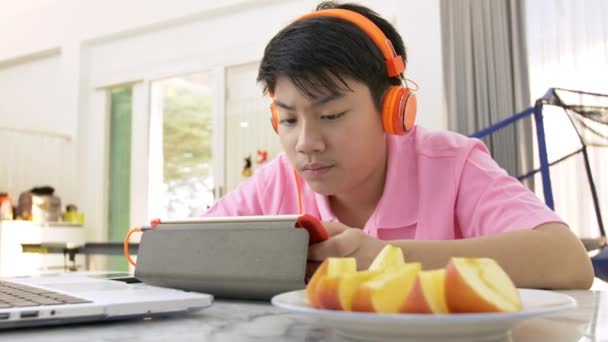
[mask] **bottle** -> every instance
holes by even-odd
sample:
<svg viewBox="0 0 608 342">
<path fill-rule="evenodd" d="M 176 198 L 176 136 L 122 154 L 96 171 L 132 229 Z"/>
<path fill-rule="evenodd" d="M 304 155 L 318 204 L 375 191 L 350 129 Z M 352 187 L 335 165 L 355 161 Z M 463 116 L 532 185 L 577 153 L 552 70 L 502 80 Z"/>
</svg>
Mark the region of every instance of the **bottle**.
<svg viewBox="0 0 608 342">
<path fill-rule="evenodd" d="M 13 207 L 12 202 L 10 196 L 6 193 L 0 193 L 0 220 L 13 220 Z"/>
</svg>

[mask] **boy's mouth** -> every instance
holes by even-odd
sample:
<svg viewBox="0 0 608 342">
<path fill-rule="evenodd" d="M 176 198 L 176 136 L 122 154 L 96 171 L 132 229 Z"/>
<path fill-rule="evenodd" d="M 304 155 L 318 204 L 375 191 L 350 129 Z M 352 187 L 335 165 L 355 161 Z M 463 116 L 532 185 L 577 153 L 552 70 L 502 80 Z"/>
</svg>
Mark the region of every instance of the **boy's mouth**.
<svg viewBox="0 0 608 342">
<path fill-rule="evenodd" d="M 327 174 L 333 167 L 333 165 L 329 165 L 314 163 L 309 163 L 311 164 L 306 164 L 302 169 L 302 173 L 305 178 L 310 179 L 320 178 Z"/>
</svg>

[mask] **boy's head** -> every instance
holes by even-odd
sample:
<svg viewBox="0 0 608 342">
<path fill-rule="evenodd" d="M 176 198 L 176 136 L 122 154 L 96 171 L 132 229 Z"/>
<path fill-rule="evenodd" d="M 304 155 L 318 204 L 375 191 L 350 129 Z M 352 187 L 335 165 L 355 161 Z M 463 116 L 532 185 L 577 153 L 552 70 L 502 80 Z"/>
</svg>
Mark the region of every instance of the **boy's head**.
<svg viewBox="0 0 608 342">
<path fill-rule="evenodd" d="M 266 47 L 257 78 L 264 87 L 264 92 L 274 93 L 277 77 L 286 77 L 304 94 L 314 99 L 326 93 L 334 93 L 340 90 L 349 90 L 344 79 L 351 79 L 365 84 L 370 90 L 374 102 L 379 111 L 383 95 L 389 86 L 401 83 L 398 79 L 388 77 L 383 56 L 368 34 L 363 31 L 354 24 L 344 20 L 332 17 L 316 17 L 290 24 L 273 37 Z M 402 56 L 405 64 L 407 60 L 405 48 L 401 37 L 390 23 L 368 8 L 354 4 L 337 4 L 333 2 L 323 2 L 317 6 L 316 10 L 337 8 L 356 12 L 366 17 L 376 25 L 392 43 L 397 54 Z"/>
<path fill-rule="evenodd" d="M 383 96 L 394 98 L 400 81 L 397 77 L 389 77 L 384 54 L 368 34 L 350 21 L 328 16 L 320 16 L 296 21 L 282 30 L 269 42 L 260 66 L 258 80 L 263 84 L 265 92 L 273 94 L 273 122 L 276 126 L 281 144 L 292 165 L 315 192 L 325 195 L 342 196 L 375 196 L 382 193 L 387 161 L 387 152 L 381 103 L 404 103 L 408 101 L 383 101 Z M 396 54 L 405 56 L 403 42 L 393 27 L 371 10 L 358 5 L 323 2 L 316 9 L 340 9 L 359 13 L 373 22 L 392 43 Z M 403 70 L 404 60 L 400 67 L 392 67 L 394 75 Z"/>
</svg>

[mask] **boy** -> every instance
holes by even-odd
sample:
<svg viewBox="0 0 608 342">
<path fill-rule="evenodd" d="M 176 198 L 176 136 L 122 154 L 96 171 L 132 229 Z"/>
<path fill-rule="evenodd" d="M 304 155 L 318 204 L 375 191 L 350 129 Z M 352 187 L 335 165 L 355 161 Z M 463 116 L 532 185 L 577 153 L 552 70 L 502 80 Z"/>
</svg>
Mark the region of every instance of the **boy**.
<svg viewBox="0 0 608 342">
<path fill-rule="evenodd" d="M 216 203 L 205 215 L 214 216 L 265 215 L 308 213 L 321 219 L 331 238 L 310 247 L 307 275 L 311 275 L 321 261 L 328 257 L 354 256 L 360 268 L 366 268 L 386 243 L 402 248 L 406 261 L 420 261 L 425 269 L 443 267 L 452 256 L 491 257 L 498 261 L 518 287 L 559 289 L 589 288 L 593 280 L 591 263 L 581 243 L 561 219 L 516 180 L 510 177 L 493 161 L 484 145 L 480 141 L 449 132 L 431 132 L 421 127 L 412 127 L 416 100 L 404 83 L 406 56 L 402 39 L 391 25 L 368 8 L 356 5 L 325 2 L 319 5 L 314 15 L 300 18 L 283 29 L 267 45 L 257 78 L 272 98 L 272 122 L 284 152 L 231 193 Z"/>
</svg>

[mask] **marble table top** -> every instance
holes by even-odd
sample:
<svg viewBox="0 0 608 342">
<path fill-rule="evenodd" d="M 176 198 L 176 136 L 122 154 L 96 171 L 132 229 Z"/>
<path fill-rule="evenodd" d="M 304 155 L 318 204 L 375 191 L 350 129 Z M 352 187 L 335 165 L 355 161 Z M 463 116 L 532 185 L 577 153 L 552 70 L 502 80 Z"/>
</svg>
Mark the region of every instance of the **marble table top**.
<svg viewBox="0 0 608 342">
<path fill-rule="evenodd" d="M 95 342 L 170 341 L 262 341 L 266 342 L 281 341 L 353 341 L 339 335 L 330 327 L 324 326 L 320 318 L 290 312 L 274 307 L 269 302 L 256 302 L 216 300 L 213 306 L 202 311 L 182 316 L 161 318 L 82 324 L 68 326 L 24 329 L 0 332 L 0 341 L 74 342 L 78 341 Z M 535 341 L 570 342 L 579 341 L 608 341 L 608 291 L 603 289 L 590 291 L 559 291 L 575 298 L 579 304 L 577 308 L 549 316 L 544 316 L 523 321 L 514 328 L 510 337 L 505 338 L 504 342 Z"/>
</svg>

